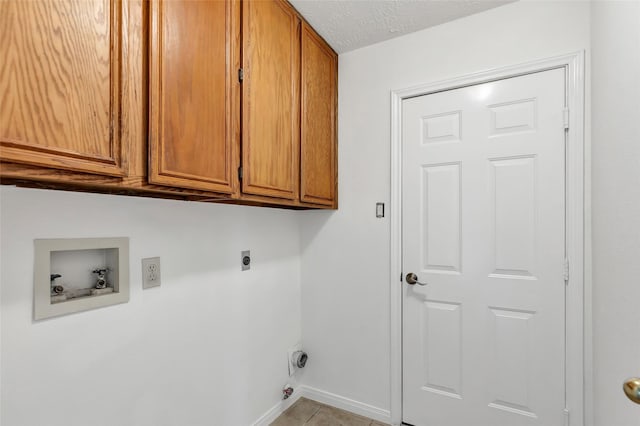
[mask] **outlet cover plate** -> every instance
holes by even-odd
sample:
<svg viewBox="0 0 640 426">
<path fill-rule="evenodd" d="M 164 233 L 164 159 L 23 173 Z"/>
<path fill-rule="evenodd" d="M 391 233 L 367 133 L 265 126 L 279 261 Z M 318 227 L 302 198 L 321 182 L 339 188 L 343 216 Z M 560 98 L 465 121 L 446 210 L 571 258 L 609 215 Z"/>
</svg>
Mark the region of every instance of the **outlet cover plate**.
<svg viewBox="0 0 640 426">
<path fill-rule="evenodd" d="M 149 288 L 156 287 L 161 285 L 160 257 L 155 257 L 151 258 L 143 258 L 141 264 L 142 262 L 142 279 L 143 289 Z"/>
<path fill-rule="evenodd" d="M 242 271 L 249 270 L 250 268 L 251 257 L 250 256 L 250 250 L 244 250 L 246 251 L 241 251 L 241 269 Z"/>
</svg>

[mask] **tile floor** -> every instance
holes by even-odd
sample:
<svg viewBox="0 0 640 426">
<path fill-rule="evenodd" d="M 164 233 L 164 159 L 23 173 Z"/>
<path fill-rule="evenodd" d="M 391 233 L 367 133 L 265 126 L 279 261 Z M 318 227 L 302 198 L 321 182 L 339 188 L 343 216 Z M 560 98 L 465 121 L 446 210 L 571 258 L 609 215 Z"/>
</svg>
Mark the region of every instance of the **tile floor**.
<svg viewBox="0 0 640 426">
<path fill-rule="evenodd" d="M 368 426 L 386 426 L 383 423 L 323 404 L 304 398 L 300 398 L 273 422 L 270 426 Z"/>
</svg>

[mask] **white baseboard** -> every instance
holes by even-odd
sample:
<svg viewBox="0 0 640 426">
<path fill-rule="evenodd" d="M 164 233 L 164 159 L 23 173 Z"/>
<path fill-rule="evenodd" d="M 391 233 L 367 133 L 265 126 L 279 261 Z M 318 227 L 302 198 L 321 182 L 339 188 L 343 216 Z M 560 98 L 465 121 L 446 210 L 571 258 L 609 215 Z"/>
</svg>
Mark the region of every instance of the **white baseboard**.
<svg viewBox="0 0 640 426">
<path fill-rule="evenodd" d="M 297 388 L 292 396 L 286 400 L 280 401 L 253 423 L 252 426 L 267 426 L 272 422 L 289 407 L 302 397 L 325 404 L 387 424 L 391 424 L 391 420 L 390 411 L 357 401 L 335 394 L 307 386 L 302 385 Z"/>
<path fill-rule="evenodd" d="M 277 418 L 287 409 L 292 405 L 299 399 L 304 396 L 300 389 L 296 389 L 290 398 L 281 401 L 276 404 L 252 424 L 252 426 L 267 426 L 271 423 Z"/>
<path fill-rule="evenodd" d="M 391 423 L 390 411 L 357 401 L 335 394 L 303 385 L 300 390 L 300 396 L 322 403 L 356 414 L 370 418 L 374 420 L 388 424 Z"/>
</svg>

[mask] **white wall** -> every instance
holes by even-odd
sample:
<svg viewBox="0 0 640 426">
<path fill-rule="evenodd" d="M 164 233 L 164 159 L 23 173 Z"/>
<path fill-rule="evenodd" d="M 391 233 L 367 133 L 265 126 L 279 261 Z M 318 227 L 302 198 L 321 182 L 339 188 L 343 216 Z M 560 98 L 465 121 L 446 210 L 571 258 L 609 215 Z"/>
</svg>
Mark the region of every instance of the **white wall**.
<svg viewBox="0 0 640 426">
<path fill-rule="evenodd" d="M 621 386 L 625 378 L 640 375 L 640 255 L 640 1 L 599 1 L 592 4 L 592 83 L 593 225 L 593 283 L 594 377 L 594 425 L 599 426 L 634 426 L 640 424 L 640 406 L 633 404 L 622 395 Z"/>
<path fill-rule="evenodd" d="M 283 210 L 53 191 L 0 187 L 1 282 L 2 426 L 175 426 L 248 425 L 281 400 L 281 388 L 287 382 L 286 350 L 300 339 L 300 239 L 297 212 Z M 32 319 L 34 238 L 125 236 L 130 237 L 130 303 L 33 323 Z M 161 256 L 162 287 L 142 291 L 140 258 Z M 253 261 L 251 271 L 240 272 L 240 250 L 251 249 Z"/>
<path fill-rule="evenodd" d="M 390 91 L 464 75 L 475 72 L 583 50 L 589 47 L 590 5 L 586 2 L 535 2 L 521 1 L 433 28 L 341 55 L 339 59 L 339 144 L 340 210 L 332 215 L 322 212 L 303 213 L 302 232 L 302 299 L 303 341 L 311 356 L 304 379 L 306 385 L 387 410 L 390 406 L 389 323 L 389 220 L 375 218 L 375 201 L 390 202 Z"/>
</svg>

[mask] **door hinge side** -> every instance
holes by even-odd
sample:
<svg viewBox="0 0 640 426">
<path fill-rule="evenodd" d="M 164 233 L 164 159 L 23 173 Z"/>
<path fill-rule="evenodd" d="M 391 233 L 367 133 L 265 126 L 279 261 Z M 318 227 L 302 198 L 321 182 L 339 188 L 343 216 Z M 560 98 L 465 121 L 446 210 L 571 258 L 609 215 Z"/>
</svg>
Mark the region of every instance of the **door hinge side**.
<svg viewBox="0 0 640 426">
<path fill-rule="evenodd" d="M 243 82 L 244 77 L 244 73 L 243 68 L 239 68 L 238 71 L 238 78 L 239 82 Z"/>
<path fill-rule="evenodd" d="M 565 257 L 564 264 L 563 277 L 566 284 L 568 284 L 569 278 L 569 260 L 566 258 Z"/>
<path fill-rule="evenodd" d="M 566 407 L 563 411 L 564 417 L 564 426 L 569 426 L 570 424 L 570 420 L 569 422 L 570 417 L 570 413 L 568 409 Z"/>
<path fill-rule="evenodd" d="M 239 167 L 238 168 L 238 177 L 241 181 L 243 178 L 243 167 L 241 166 Z"/>
<path fill-rule="evenodd" d="M 569 108 L 564 108 L 563 113 L 563 121 L 564 129 L 569 129 Z"/>
</svg>

